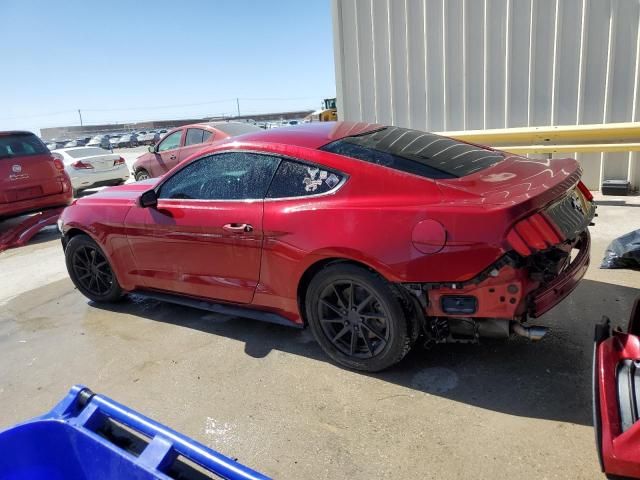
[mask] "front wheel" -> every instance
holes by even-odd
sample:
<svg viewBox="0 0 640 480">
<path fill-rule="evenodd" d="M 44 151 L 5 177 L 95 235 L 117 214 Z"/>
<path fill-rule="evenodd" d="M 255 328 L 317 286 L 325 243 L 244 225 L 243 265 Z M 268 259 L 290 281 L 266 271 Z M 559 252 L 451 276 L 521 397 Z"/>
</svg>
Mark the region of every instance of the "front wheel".
<svg viewBox="0 0 640 480">
<path fill-rule="evenodd" d="M 105 255 L 95 241 L 86 235 L 79 235 L 70 239 L 65 249 L 65 257 L 67 269 L 71 279 L 80 292 L 88 298 L 96 302 L 114 302 L 122 298 L 123 292 L 111 267 Z"/>
<path fill-rule="evenodd" d="M 410 350 L 412 342 L 408 329 L 408 322 L 399 297 L 388 282 L 376 274 L 359 266 L 347 264 L 335 264 L 320 271 L 312 280 L 307 291 L 306 300 L 306 311 L 307 319 L 315 338 L 326 353 L 336 362 L 349 368 L 372 372 L 379 371 L 389 367 L 400 361 Z"/>
</svg>

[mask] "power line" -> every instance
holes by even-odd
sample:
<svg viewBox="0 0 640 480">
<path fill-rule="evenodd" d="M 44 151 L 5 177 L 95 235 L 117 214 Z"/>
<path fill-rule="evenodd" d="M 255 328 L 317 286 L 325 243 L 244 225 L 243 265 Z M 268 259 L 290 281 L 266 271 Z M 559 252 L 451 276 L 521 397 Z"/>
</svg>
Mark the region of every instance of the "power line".
<svg viewBox="0 0 640 480">
<path fill-rule="evenodd" d="M 76 113 L 76 110 L 68 110 L 64 111 L 54 112 L 49 113 L 39 114 L 22 115 L 20 116 L 6 117 L 0 118 L 0 120 L 8 120 L 28 118 L 33 118 L 62 115 L 60 114 Z"/>
<path fill-rule="evenodd" d="M 236 99 L 232 98 L 230 99 L 213 100 L 211 101 L 194 103 L 184 104 L 179 104 L 156 106 L 143 106 L 129 107 L 117 108 L 95 109 L 82 109 L 85 111 L 95 112 L 118 111 L 145 110 L 155 110 L 168 108 L 172 108 L 187 107 L 229 102 L 232 102 Z"/>
<path fill-rule="evenodd" d="M 202 102 L 183 104 L 178 104 L 155 106 L 139 106 L 95 109 L 83 108 L 82 111 L 87 112 L 104 112 L 123 111 L 146 110 L 156 110 L 170 108 L 177 108 L 199 106 L 236 101 L 236 106 L 238 106 L 240 100 L 249 101 L 288 101 L 301 100 L 318 99 L 317 95 L 312 97 L 240 97 L 234 98 L 213 100 Z M 72 113 L 77 113 L 77 110 L 68 110 L 64 111 L 54 112 L 49 113 L 26 115 L 21 115 L 17 116 L 0 118 L 0 120 L 10 120 L 30 118 L 46 117 Z"/>
</svg>

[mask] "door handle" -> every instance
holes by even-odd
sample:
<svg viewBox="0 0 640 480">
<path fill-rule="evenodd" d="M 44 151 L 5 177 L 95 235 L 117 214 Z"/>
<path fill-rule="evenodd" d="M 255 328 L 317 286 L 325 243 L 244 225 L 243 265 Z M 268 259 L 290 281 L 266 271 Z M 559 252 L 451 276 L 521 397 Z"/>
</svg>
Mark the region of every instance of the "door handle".
<svg viewBox="0 0 640 480">
<path fill-rule="evenodd" d="M 223 230 L 233 233 L 248 233 L 253 231 L 252 225 L 244 223 L 231 223 L 223 225 Z"/>
<path fill-rule="evenodd" d="M 171 155 L 169 158 L 172 160 L 175 160 L 176 159 L 176 155 Z"/>
</svg>

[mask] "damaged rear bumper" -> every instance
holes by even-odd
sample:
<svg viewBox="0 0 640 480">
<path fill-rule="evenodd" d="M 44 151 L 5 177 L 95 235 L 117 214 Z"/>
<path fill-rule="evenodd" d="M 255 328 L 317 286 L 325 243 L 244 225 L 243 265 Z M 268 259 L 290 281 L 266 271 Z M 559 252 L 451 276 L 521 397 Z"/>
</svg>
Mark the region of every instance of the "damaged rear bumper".
<svg viewBox="0 0 640 480">
<path fill-rule="evenodd" d="M 530 296 L 529 315 L 534 318 L 538 317 L 550 310 L 572 292 L 585 274 L 588 268 L 590 260 L 590 236 L 587 229 L 581 235 L 576 247 L 579 251 L 578 255 L 562 273 L 546 285 L 532 292 Z"/>
<path fill-rule="evenodd" d="M 532 272 L 523 260 L 507 255 L 476 277 L 468 281 L 452 283 L 432 284 L 425 284 L 421 287 L 427 291 L 428 300 L 424 313 L 430 317 L 501 318 L 499 319 L 515 320 L 530 316 L 535 318 L 550 310 L 573 291 L 586 272 L 590 258 L 590 237 L 587 229 L 580 236 L 573 247 L 567 246 L 568 250 L 577 249 L 578 253 L 573 260 L 560 271 L 555 277 L 541 284 L 541 280 L 532 278 Z M 467 303 L 474 306 L 473 311 L 455 312 L 447 309 L 447 303 L 454 299 L 461 299 L 462 303 L 467 298 L 474 300 Z"/>
</svg>

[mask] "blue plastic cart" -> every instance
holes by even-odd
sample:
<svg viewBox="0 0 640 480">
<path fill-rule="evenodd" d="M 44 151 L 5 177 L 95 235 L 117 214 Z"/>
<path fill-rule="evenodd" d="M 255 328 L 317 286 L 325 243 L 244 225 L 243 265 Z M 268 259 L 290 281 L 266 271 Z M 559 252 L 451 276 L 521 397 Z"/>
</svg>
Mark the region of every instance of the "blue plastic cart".
<svg viewBox="0 0 640 480">
<path fill-rule="evenodd" d="M 194 480 L 220 478 L 233 480 L 266 479 L 269 478 L 232 460 L 104 396 L 96 394 L 84 386 L 74 386 L 61 402 L 56 405 L 49 413 L 13 427 L 0 433 L 0 480 L 58 480 L 79 479 L 106 480 L 123 479 L 132 480 L 165 479 Z"/>
</svg>

